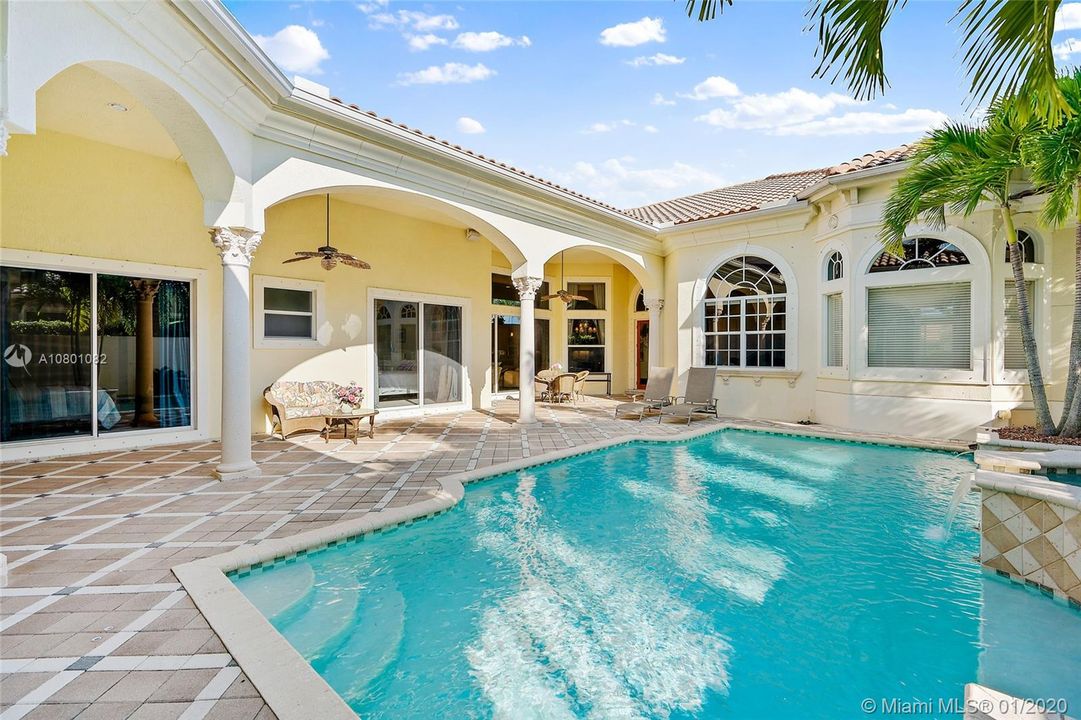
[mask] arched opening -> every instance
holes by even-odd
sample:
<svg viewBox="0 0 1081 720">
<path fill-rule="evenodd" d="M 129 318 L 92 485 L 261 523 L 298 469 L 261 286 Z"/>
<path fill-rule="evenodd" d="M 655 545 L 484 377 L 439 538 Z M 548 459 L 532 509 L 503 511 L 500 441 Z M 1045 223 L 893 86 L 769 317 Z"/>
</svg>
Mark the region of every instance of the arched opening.
<svg viewBox="0 0 1081 720">
<path fill-rule="evenodd" d="M 789 350 L 788 329 L 793 323 L 788 322 L 788 286 L 785 277 L 774 263 L 760 256 L 748 254 L 732 257 L 719 265 L 706 282 L 704 304 L 705 365 L 710 366 L 740 368 L 783 368 L 787 367 Z"/>
<path fill-rule="evenodd" d="M 196 316 L 215 296 L 209 276 L 220 264 L 204 225 L 209 201 L 227 207 L 235 177 L 218 143 L 192 107 L 157 78 L 129 66 L 107 61 L 69 66 L 40 86 L 35 97 L 35 134 L 11 137 L 4 164 L 5 190 L 1 201 L 5 227 L 0 301 L 5 306 L 2 344 L 25 347 L 34 364 L 19 368 L 2 364 L 3 384 L 10 397 L 0 419 L 0 439 L 18 452 L 56 452 L 210 436 L 214 431 L 219 378 L 206 365 L 216 346 L 213 318 Z"/>
</svg>

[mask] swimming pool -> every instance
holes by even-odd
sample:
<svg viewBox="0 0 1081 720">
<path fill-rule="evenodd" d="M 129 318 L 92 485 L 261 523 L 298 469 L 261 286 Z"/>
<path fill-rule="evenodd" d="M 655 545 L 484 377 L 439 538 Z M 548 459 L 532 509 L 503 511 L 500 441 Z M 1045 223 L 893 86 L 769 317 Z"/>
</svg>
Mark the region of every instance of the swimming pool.
<svg viewBox="0 0 1081 720">
<path fill-rule="evenodd" d="M 979 682 L 1021 697 L 1066 698 L 1073 715 L 1081 704 L 1081 614 L 1029 590 L 983 575 L 973 558 L 979 551 L 975 497 L 963 503 L 948 539 L 936 533 L 958 479 L 973 469 L 966 460 L 940 453 L 723 430 L 688 442 L 629 444 L 500 476 L 469 486 L 461 504 L 440 516 L 233 578 L 235 584 L 346 701 L 364 718 L 757 718 L 761 717 L 840 718 L 863 716 L 861 702 L 961 699 L 964 683 Z"/>
</svg>

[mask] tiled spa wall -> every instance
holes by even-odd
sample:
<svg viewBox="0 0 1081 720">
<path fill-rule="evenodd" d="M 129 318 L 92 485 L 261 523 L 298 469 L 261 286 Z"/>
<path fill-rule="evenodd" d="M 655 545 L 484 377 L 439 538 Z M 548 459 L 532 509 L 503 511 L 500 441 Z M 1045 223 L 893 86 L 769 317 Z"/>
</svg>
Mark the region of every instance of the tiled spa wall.
<svg viewBox="0 0 1081 720">
<path fill-rule="evenodd" d="M 981 488 L 981 563 L 989 568 L 1068 600 L 1073 607 L 1081 609 L 1081 512 L 1047 500 L 1039 500 L 1014 493 Z"/>
</svg>

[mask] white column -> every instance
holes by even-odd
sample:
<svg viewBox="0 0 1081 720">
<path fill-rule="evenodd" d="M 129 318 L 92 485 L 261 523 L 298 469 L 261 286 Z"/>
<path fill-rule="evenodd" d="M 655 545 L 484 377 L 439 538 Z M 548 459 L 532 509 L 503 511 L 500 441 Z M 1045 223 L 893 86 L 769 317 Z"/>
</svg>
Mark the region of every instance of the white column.
<svg viewBox="0 0 1081 720">
<path fill-rule="evenodd" d="M 519 424 L 531 424 L 536 422 L 534 393 L 535 361 L 535 300 L 536 294 L 542 283 L 542 279 L 535 277 L 518 277 L 513 279 L 514 286 L 518 291 L 521 304 L 519 379 Z"/>
<path fill-rule="evenodd" d="M 222 330 L 222 405 L 221 436 L 222 458 L 215 472 L 221 480 L 258 476 L 260 472 L 251 456 L 251 390 L 250 369 L 251 355 L 250 266 L 253 255 L 261 240 L 261 233 L 241 228 L 216 227 L 211 229 L 211 237 L 221 256 L 223 269 Z"/>
<path fill-rule="evenodd" d="M 650 367 L 660 367 L 663 361 L 663 336 L 661 330 L 661 322 L 664 299 L 646 299 L 645 303 L 649 314 L 648 343 L 648 359 Z"/>
</svg>

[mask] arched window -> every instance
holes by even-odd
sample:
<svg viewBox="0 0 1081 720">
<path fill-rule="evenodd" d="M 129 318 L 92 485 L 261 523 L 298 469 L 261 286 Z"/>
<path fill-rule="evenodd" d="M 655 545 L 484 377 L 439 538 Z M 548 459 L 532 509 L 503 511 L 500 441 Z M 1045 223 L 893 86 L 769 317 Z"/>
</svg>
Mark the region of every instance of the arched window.
<svg viewBox="0 0 1081 720">
<path fill-rule="evenodd" d="M 385 305 L 380 305 L 377 310 L 377 320 L 391 320 L 392 318 L 390 311 Z"/>
<path fill-rule="evenodd" d="M 826 280 L 829 281 L 839 280 L 843 278 L 844 272 L 843 258 L 840 252 L 835 251 L 828 256 L 826 264 Z"/>
<path fill-rule="evenodd" d="M 948 241 L 932 238 L 918 237 L 903 240 L 903 253 L 899 255 L 886 251 L 882 252 L 872 264 L 869 272 L 874 273 L 956 266 L 969 264 L 969 260 L 965 253 Z"/>
<path fill-rule="evenodd" d="M 869 274 L 909 271 L 904 278 L 888 279 L 888 284 L 877 284 L 867 287 L 867 367 L 872 368 L 902 368 L 964 370 L 972 370 L 972 322 L 971 289 L 973 276 L 968 256 L 954 244 L 937 238 L 919 237 L 903 240 L 903 256 L 882 251 L 867 269 Z M 952 271 L 945 277 L 936 273 L 944 269 Z"/>
<path fill-rule="evenodd" d="M 638 293 L 635 304 L 635 312 L 646 312 L 647 310 L 644 299 L 644 290 Z"/>
<path fill-rule="evenodd" d="M 740 256 L 725 262 L 708 279 L 704 304 L 705 360 L 706 366 L 783 368 L 786 364 L 786 316 L 787 296 L 786 283 L 780 271 L 769 261 L 753 256 Z"/>
<path fill-rule="evenodd" d="M 411 303 L 407 303 L 401 307 L 400 313 L 400 317 L 404 319 L 411 319 L 417 317 L 417 307 Z"/>
<path fill-rule="evenodd" d="M 1022 253 L 1022 259 L 1024 263 L 1034 263 L 1038 262 L 1037 257 L 1035 240 L 1029 233 L 1023 230 L 1017 230 L 1017 242 Z M 1004 260 L 1007 264 L 1011 262 L 1010 251 L 1010 247 L 1008 243 L 1004 250 Z"/>
</svg>

